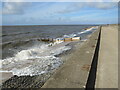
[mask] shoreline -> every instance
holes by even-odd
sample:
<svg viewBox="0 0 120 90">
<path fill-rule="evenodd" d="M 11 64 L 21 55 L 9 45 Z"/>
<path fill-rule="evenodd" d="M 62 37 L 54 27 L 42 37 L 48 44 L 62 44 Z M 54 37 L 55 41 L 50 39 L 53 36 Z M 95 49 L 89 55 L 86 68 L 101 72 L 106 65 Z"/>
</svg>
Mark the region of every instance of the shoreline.
<svg viewBox="0 0 120 90">
<path fill-rule="evenodd" d="M 47 73 L 43 74 L 34 76 L 19 76 L 21 77 L 14 75 L 14 76 L 3 83 L 3 88 L 8 88 L 13 87 L 17 88 L 15 87 L 26 88 L 31 88 L 29 87 L 34 88 L 41 88 L 44 84 L 50 77 L 50 75 L 51 77 L 53 73 L 54 74 L 62 65 L 63 67 L 63 63 L 58 69 L 54 71 L 49 73 L 50 74 L 45 74 Z M 87 41 L 83 41 L 81 44 L 81 41 L 77 42 L 72 42 L 67 45 L 72 44 L 74 48 L 72 49 L 74 50 L 71 50 L 61 54 L 62 55 L 58 55 L 58 57 L 62 58 L 62 62 L 63 60 L 65 64 L 66 61 L 65 58 L 70 56 L 70 54 L 71 54 L 78 49 L 76 48 L 78 47 L 82 47 L 85 43 L 89 41 L 89 40 L 92 36 L 97 30 L 89 36 L 87 38 L 89 39 Z M 30 80 L 34 82 L 34 83 L 32 83 L 28 85 L 27 86 L 28 81 Z M 22 86 L 21 80 L 22 82 L 26 81 L 27 81 L 27 83 L 25 82 L 25 85 Z M 39 82 L 39 83 L 40 84 L 35 86 L 35 83 L 36 83 Z"/>
</svg>

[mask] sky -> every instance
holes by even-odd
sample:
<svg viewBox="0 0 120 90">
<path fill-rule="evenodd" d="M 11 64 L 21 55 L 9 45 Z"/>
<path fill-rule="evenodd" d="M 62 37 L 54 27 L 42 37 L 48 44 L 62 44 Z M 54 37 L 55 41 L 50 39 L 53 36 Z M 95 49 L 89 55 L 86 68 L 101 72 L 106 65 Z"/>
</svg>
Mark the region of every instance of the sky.
<svg viewBox="0 0 120 90">
<path fill-rule="evenodd" d="M 22 0 L 19 0 L 19 2 L 8 2 L 9 0 L 5 2 L 2 2 L 2 4 L 0 4 L 0 9 L 2 9 L 2 11 L 0 14 L 1 17 L 2 15 L 2 25 L 47 25 L 72 24 L 113 24 L 118 23 L 118 3 L 116 2 L 104 2 L 106 1 L 98 2 L 22 2 Z"/>
</svg>

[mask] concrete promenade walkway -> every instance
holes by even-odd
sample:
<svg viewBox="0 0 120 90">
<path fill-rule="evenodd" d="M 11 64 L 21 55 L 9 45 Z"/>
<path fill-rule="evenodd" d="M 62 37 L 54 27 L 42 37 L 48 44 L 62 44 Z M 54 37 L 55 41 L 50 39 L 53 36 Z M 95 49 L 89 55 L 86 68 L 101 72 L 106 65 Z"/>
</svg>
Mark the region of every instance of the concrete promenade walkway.
<svg viewBox="0 0 120 90">
<path fill-rule="evenodd" d="M 97 76 L 96 79 L 96 86 L 94 87 L 99 88 L 118 88 L 118 26 L 116 25 L 109 25 L 107 26 L 103 26 L 101 30 L 101 37 L 100 48 L 98 60 Z"/>
</svg>

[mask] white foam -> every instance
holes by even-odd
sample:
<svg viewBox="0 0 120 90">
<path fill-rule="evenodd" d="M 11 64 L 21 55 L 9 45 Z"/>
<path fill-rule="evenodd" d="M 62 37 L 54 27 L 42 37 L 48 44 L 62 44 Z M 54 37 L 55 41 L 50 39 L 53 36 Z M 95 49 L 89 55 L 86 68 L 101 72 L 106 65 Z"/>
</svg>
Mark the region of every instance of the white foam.
<svg viewBox="0 0 120 90">
<path fill-rule="evenodd" d="M 14 75 L 20 76 L 31 75 L 29 76 L 37 75 L 49 72 L 50 71 L 57 68 L 58 67 L 62 64 L 62 61 L 60 59 L 53 56 L 45 56 L 47 57 L 42 57 L 36 60 L 35 61 L 32 65 L 28 65 L 30 66 L 24 68 L 18 69 L 15 68 L 10 71 L 12 71 Z"/>
<path fill-rule="evenodd" d="M 26 50 L 23 50 L 14 55 L 14 57 L 3 59 L 5 60 L 0 60 L 0 64 L 1 64 L 0 66 L 1 70 L 0 72 L 13 72 L 13 75 L 23 76 L 24 75 L 31 75 L 29 76 L 37 75 L 49 72 L 56 69 L 62 64 L 62 60 L 60 60 L 60 58 L 54 56 L 59 54 L 70 49 L 72 48 L 68 46 L 65 46 L 65 43 L 60 42 L 56 42 L 54 43 L 39 45 L 34 46 Z M 72 34 L 62 36 L 65 38 L 67 37 L 71 38 L 77 36 L 79 34 L 85 33 L 94 29 L 92 28 L 89 29 L 82 32 L 77 33 L 77 34 L 74 33 Z"/>
<path fill-rule="evenodd" d="M 62 61 L 57 57 L 54 56 L 61 53 L 64 51 L 71 49 L 71 48 L 67 46 L 63 46 L 64 44 L 58 47 L 56 46 L 58 45 L 54 45 L 51 47 L 50 48 L 48 44 L 44 44 L 40 46 L 36 46 L 26 50 L 23 50 L 19 52 L 13 57 L 2 60 L 1 59 L 2 66 L 1 71 L 5 71 L 6 69 L 6 73 L 8 71 L 13 72 L 13 75 L 21 76 L 26 75 L 31 75 L 29 76 L 37 75 L 41 74 L 46 73 L 59 67 L 62 63 Z"/>
<path fill-rule="evenodd" d="M 74 34 L 64 35 L 63 38 L 72 38 L 76 36 L 77 36 L 77 35 L 73 33 Z"/>
<path fill-rule="evenodd" d="M 81 34 L 86 33 L 90 31 L 97 30 L 98 27 L 92 27 L 88 29 L 81 32 L 78 32 L 78 34 Z"/>
<path fill-rule="evenodd" d="M 92 27 L 86 30 L 84 30 L 81 32 L 75 33 L 77 34 L 73 33 L 68 35 L 64 35 L 63 38 L 72 38 L 76 36 L 81 34 L 86 33 L 93 30 L 97 30 L 98 26 L 94 26 L 96 27 Z"/>
<path fill-rule="evenodd" d="M 57 55 L 62 53 L 64 51 L 70 50 L 72 48 L 68 46 L 64 46 L 62 47 L 61 47 L 57 49 L 51 50 L 50 53 L 54 54 L 52 55 Z"/>
<path fill-rule="evenodd" d="M 85 30 L 81 32 L 77 33 L 79 34 L 82 34 L 90 31 L 93 29 L 89 29 Z"/>
<path fill-rule="evenodd" d="M 4 70 L 6 71 L 2 70 L 0 72 L 12 72 L 10 71 Z"/>
</svg>

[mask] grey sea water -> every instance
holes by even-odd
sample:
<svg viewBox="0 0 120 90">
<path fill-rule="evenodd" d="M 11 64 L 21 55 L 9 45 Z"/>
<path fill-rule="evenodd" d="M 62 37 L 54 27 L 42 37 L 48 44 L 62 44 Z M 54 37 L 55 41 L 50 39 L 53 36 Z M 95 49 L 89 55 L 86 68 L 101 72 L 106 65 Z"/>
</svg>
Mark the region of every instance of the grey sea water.
<svg viewBox="0 0 120 90">
<path fill-rule="evenodd" d="M 40 25 L 38 26 L 3 26 L 2 29 L 2 50 L 3 48 L 2 57 L 3 59 L 9 57 L 13 56 L 15 53 L 21 50 L 26 49 L 36 44 L 37 44 L 41 43 L 36 39 L 41 38 L 56 38 L 63 37 L 65 35 L 75 34 L 79 32 L 82 32 L 84 28 L 87 28 L 93 25 L 49 25 L 51 26 L 47 25 Z M 83 35 L 85 34 L 81 35 L 81 36 L 85 36 Z"/>
<path fill-rule="evenodd" d="M 93 28 L 86 30 L 84 29 L 93 26 L 91 25 L 47 25 L 49 26 L 44 25 L 42 26 L 3 26 L 2 31 L 2 41 L 1 46 L 2 44 L 2 58 L 0 62 L 1 64 L 2 62 L 2 67 L 0 67 L 0 71 L 3 72 L 12 72 L 14 76 L 15 75 L 20 76 L 25 76 L 29 75 L 32 76 L 50 72 L 56 69 L 63 63 L 61 59 L 62 58 L 57 57 L 58 55 L 71 49 L 72 47 L 67 45 L 70 42 L 66 42 L 58 44 L 54 43 L 53 46 L 49 46 L 49 42 L 44 42 L 37 40 L 40 38 L 65 38 L 79 36 L 83 39 L 81 40 L 88 38 L 86 37 L 98 29 L 97 28 Z"/>
</svg>

